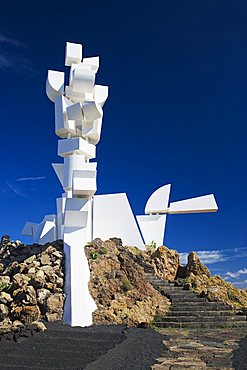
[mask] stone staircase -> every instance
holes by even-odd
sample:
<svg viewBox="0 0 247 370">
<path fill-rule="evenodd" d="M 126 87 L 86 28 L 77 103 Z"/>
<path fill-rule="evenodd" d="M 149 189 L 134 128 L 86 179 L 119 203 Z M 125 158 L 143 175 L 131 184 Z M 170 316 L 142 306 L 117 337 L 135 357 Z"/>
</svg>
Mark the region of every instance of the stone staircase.
<svg viewBox="0 0 247 370">
<path fill-rule="evenodd" d="M 154 322 L 155 326 L 165 328 L 189 328 L 193 329 L 202 328 L 220 328 L 247 327 L 246 315 L 237 315 L 230 306 L 224 304 L 219 302 L 211 302 L 204 298 L 199 297 L 191 291 L 186 290 L 181 286 L 177 286 L 173 283 L 170 283 L 156 277 L 151 273 L 147 273 L 147 277 L 152 285 L 171 300 L 172 303 L 171 308 L 167 315 L 163 317 L 156 318 Z"/>
</svg>

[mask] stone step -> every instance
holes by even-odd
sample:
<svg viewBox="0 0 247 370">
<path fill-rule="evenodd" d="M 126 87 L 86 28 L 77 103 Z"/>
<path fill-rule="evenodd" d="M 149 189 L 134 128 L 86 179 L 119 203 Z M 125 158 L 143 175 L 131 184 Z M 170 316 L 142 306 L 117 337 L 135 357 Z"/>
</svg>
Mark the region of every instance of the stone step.
<svg viewBox="0 0 247 370">
<path fill-rule="evenodd" d="M 184 323 L 178 322 L 170 322 L 156 321 L 158 322 L 154 322 L 154 325 L 158 327 L 167 328 L 192 328 L 190 329 L 206 328 L 247 328 L 247 321 L 243 321 L 223 322 L 201 321 L 199 322 L 188 322 Z"/>
<path fill-rule="evenodd" d="M 233 309 L 229 306 L 222 304 L 224 303 L 212 302 L 174 302 L 172 306 L 172 310 L 186 310 L 191 311 L 204 309 L 202 310 L 221 310 L 219 311 L 227 310 L 231 310 Z"/>
<path fill-rule="evenodd" d="M 235 314 L 235 312 L 231 310 L 218 311 L 214 310 L 210 311 L 211 310 L 204 310 L 188 311 L 181 310 L 183 311 L 175 311 L 171 309 L 169 312 L 169 316 L 185 316 L 198 317 L 213 316 L 217 316 L 219 317 L 224 316 L 222 317 L 233 315 Z M 240 315 L 238 316 L 242 316 L 244 315 Z"/>
<path fill-rule="evenodd" d="M 177 302 L 182 304 L 185 303 L 199 303 L 199 304 L 203 303 L 207 303 L 206 299 L 204 298 L 199 298 L 195 296 L 191 297 L 176 297 L 170 296 L 168 297 L 172 300 L 173 304 L 176 304 Z"/>
<path fill-rule="evenodd" d="M 202 322 L 200 321 L 207 322 L 228 322 L 238 321 L 242 322 L 246 321 L 245 317 L 241 316 L 234 315 L 224 316 L 209 316 L 207 317 L 205 313 L 205 316 L 198 317 L 186 316 L 171 316 L 169 315 L 159 319 L 160 322 Z"/>
</svg>

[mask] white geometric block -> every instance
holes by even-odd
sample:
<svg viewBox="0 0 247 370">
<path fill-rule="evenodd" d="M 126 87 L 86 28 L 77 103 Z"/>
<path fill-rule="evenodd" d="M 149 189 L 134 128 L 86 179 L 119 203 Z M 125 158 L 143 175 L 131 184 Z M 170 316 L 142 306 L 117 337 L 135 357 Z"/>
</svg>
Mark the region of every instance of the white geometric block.
<svg viewBox="0 0 247 370">
<path fill-rule="evenodd" d="M 146 204 L 145 209 L 145 214 L 166 213 L 167 213 L 168 204 L 169 200 L 171 185 L 172 184 L 168 184 L 157 189 L 149 198 Z"/>
<path fill-rule="evenodd" d="M 74 170 L 73 175 L 73 182 L 72 187 L 73 195 L 76 197 L 89 197 L 94 195 L 97 189 L 96 178 L 97 170 L 96 172 L 96 167 L 97 163 L 85 163 L 82 168 L 81 170 Z"/>
<path fill-rule="evenodd" d="M 72 189 L 73 179 L 73 172 L 76 170 L 81 170 L 85 164 L 85 157 L 82 155 L 78 155 L 74 154 L 64 158 L 64 184 L 63 186 L 64 190 L 69 191 L 73 190 Z"/>
<path fill-rule="evenodd" d="M 70 86 L 66 86 L 65 89 L 65 94 L 66 98 L 70 99 L 70 101 L 75 103 L 77 102 L 81 102 L 85 100 L 85 93 L 82 93 L 73 91 L 72 87 Z"/>
<path fill-rule="evenodd" d="M 95 145 L 99 142 L 101 134 L 102 124 L 102 117 L 92 122 L 83 121 L 83 123 L 81 129 L 81 136 L 85 137 L 85 138 L 89 139 L 90 143 L 94 144 Z"/>
<path fill-rule="evenodd" d="M 168 212 L 169 214 L 192 213 L 214 212 L 216 212 L 218 209 L 213 193 L 209 195 L 207 195 L 189 199 L 184 200 L 170 203 L 170 206 Z"/>
<path fill-rule="evenodd" d="M 140 229 L 146 245 L 150 245 L 153 241 L 155 242 L 157 247 L 162 246 L 164 242 L 164 238 L 166 219 L 167 215 L 142 215 L 140 216 L 136 216 Z"/>
<path fill-rule="evenodd" d="M 66 157 L 71 155 L 74 154 L 84 155 L 87 159 L 90 159 L 95 158 L 96 154 L 96 149 L 95 145 L 89 143 L 85 140 L 81 138 L 72 138 L 68 139 L 60 140 L 58 142 L 58 155 L 62 157 Z"/>
<path fill-rule="evenodd" d="M 74 62 L 71 66 L 70 70 L 69 81 L 69 86 L 73 87 L 72 86 L 73 82 L 73 78 L 74 70 L 76 69 L 80 69 L 89 71 L 93 71 L 92 70 L 91 66 L 83 63 L 75 64 Z"/>
<path fill-rule="evenodd" d="M 87 226 L 88 216 L 88 200 L 83 198 L 72 198 L 66 200 L 64 218 L 64 227 L 80 228 L 84 228 Z"/>
<path fill-rule="evenodd" d="M 73 72 L 72 83 L 72 87 L 73 91 L 81 93 L 92 93 L 93 91 L 95 80 L 95 72 L 90 70 L 79 68 L 75 68 Z"/>
<path fill-rule="evenodd" d="M 94 88 L 94 99 L 96 103 L 101 105 L 102 108 L 104 104 L 108 97 L 109 92 L 109 88 L 108 86 L 100 85 L 95 85 Z"/>
<path fill-rule="evenodd" d="M 65 66 L 71 66 L 72 63 L 80 63 L 82 59 L 82 46 L 83 45 L 74 43 L 66 42 L 65 62 Z"/>
<path fill-rule="evenodd" d="M 56 98 L 64 93 L 64 85 L 65 73 L 63 72 L 51 70 L 48 70 L 48 72 L 46 82 L 46 93 L 49 99 L 53 102 L 54 102 Z"/>
<path fill-rule="evenodd" d="M 83 120 L 83 115 L 82 108 L 80 103 L 76 103 L 67 107 L 67 116 L 69 120 Z"/>
<path fill-rule="evenodd" d="M 117 237 L 122 239 L 123 245 L 136 246 L 145 251 L 145 246 L 143 242 L 142 237 L 139 231 L 137 223 L 134 216 L 126 194 L 124 192 L 119 194 L 95 195 L 93 203 L 93 239 L 97 238 L 101 238 L 103 241 L 113 237 Z"/>
<path fill-rule="evenodd" d="M 60 163 L 52 163 L 52 166 L 62 186 L 64 186 L 64 164 Z"/>
<path fill-rule="evenodd" d="M 66 138 L 69 135 L 73 136 L 76 135 L 76 125 L 75 121 L 69 120 L 68 121 L 67 112 L 66 108 L 67 109 L 70 105 L 74 104 L 64 96 L 58 96 L 55 100 L 55 131 L 56 135 L 62 138 Z"/>
<path fill-rule="evenodd" d="M 96 57 L 83 58 L 83 64 L 89 65 L 94 72 L 95 70 L 95 73 L 97 73 L 99 66 L 99 58 L 98 56 Z"/>
<path fill-rule="evenodd" d="M 90 122 L 98 119 L 102 117 L 103 115 L 103 111 L 101 106 L 94 101 L 86 101 L 82 103 L 82 108 L 85 120 Z"/>
</svg>

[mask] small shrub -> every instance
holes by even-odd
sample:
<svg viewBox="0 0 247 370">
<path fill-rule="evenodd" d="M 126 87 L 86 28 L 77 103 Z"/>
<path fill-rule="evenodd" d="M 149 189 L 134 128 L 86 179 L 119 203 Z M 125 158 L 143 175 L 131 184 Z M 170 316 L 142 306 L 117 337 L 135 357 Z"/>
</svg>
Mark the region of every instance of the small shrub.
<svg viewBox="0 0 247 370">
<path fill-rule="evenodd" d="M 97 251 L 93 251 L 91 254 L 91 258 L 94 260 L 96 260 L 98 258 L 99 254 Z"/>
<path fill-rule="evenodd" d="M 127 279 L 125 280 L 124 281 L 122 287 L 123 291 L 127 292 L 128 291 L 132 289 L 132 285 L 128 279 Z"/>
<path fill-rule="evenodd" d="M 157 245 L 156 247 L 156 243 L 153 239 L 152 242 L 150 244 L 150 248 L 152 249 L 156 249 Z"/>
</svg>

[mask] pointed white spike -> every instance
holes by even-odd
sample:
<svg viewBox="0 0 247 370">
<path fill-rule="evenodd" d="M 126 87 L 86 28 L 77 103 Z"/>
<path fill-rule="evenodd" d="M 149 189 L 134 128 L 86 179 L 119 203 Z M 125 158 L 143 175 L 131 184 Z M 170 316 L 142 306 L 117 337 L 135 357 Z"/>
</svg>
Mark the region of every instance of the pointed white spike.
<svg viewBox="0 0 247 370">
<path fill-rule="evenodd" d="M 215 198 L 213 194 L 209 194 L 211 195 L 207 195 L 189 199 L 184 200 L 170 203 L 170 206 L 168 212 L 169 214 L 192 213 L 214 212 L 218 210 L 217 204 L 215 200 Z"/>
<path fill-rule="evenodd" d="M 64 186 L 64 164 L 52 163 L 52 166 L 62 186 Z"/>
<path fill-rule="evenodd" d="M 172 184 L 168 184 L 163 186 L 158 189 L 151 195 L 146 204 L 145 210 L 145 214 L 166 213 L 167 213 L 168 204 L 169 200 L 171 185 Z"/>
</svg>

